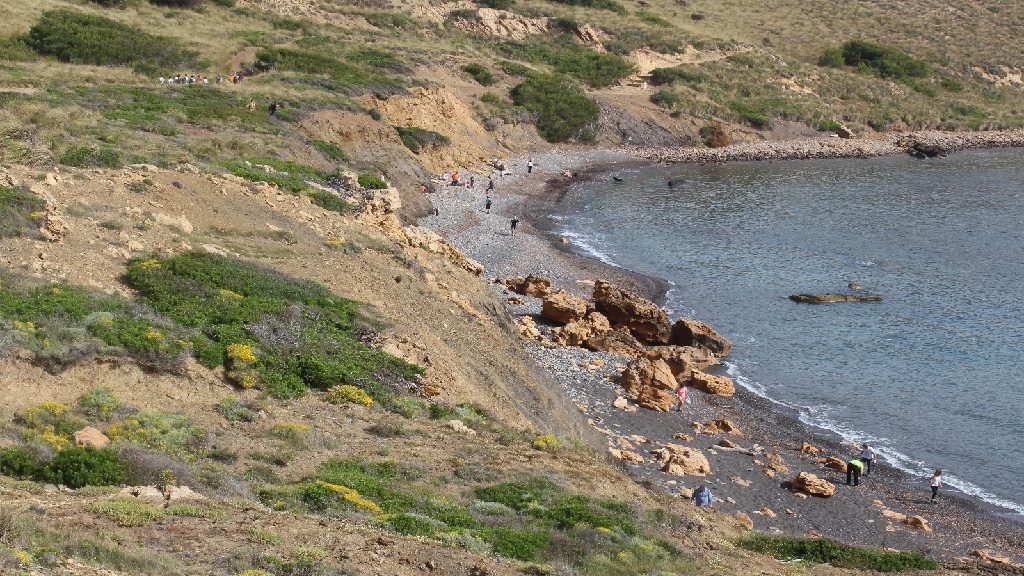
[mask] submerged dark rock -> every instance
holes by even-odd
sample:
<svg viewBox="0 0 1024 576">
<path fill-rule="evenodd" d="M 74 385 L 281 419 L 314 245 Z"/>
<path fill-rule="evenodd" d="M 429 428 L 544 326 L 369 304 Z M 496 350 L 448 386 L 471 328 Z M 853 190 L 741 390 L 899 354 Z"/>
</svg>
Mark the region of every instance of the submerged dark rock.
<svg viewBox="0 0 1024 576">
<path fill-rule="evenodd" d="M 795 302 L 814 304 L 844 302 L 871 302 L 880 301 L 884 298 L 881 295 L 864 293 L 857 294 L 837 293 L 802 293 L 790 295 L 789 299 Z"/>
</svg>

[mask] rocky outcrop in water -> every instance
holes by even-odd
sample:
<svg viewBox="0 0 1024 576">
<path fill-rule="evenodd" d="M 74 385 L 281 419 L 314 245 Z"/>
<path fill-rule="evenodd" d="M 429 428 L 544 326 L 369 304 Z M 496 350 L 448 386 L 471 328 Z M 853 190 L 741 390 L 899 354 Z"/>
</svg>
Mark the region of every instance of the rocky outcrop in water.
<svg viewBox="0 0 1024 576">
<path fill-rule="evenodd" d="M 861 294 L 841 293 L 801 293 L 790 295 L 788 298 L 794 302 L 814 304 L 848 302 L 877 302 L 883 299 L 882 295 L 866 293 Z"/>
</svg>

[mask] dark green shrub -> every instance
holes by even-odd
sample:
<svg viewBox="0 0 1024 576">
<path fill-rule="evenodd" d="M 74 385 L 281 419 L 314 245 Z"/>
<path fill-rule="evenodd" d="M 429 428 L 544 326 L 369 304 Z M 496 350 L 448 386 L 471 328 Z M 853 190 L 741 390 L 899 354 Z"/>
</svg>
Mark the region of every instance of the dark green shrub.
<svg viewBox="0 0 1024 576">
<path fill-rule="evenodd" d="M 959 92 L 963 91 L 964 87 L 963 83 L 959 80 L 955 78 L 951 77 L 945 77 L 940 80 L 940 86 L 948 91 L 953 92 Z"/>
<path fill-rule="evenodd" d="M 307 182 L 323 183 L 329 176 L 316 168 L 288 161 L 269 158 L 261 158 L 248 161 L 242 160 L 225 162 L 223 165 L 233 174 L 252 181 L 271 183 L 282 189 L 292 193 L 298 194 L 311 188 Z M 260 166 L 268 166 L 274 171 L 268 171 Z"/>
<path fill-rule="evenodd" d="M 366 431 L 375 436 L 383 438 L 390 438 L 403 437 L 407 435 L 407 433 L 404 427 L 401 423 L 389 422 L 379 422 L 368 427 Z"/>
<path fill-rule="evenodd" d="M 222 415 L 226 420 L 234 422 L 255 422 L 259 417 L 259 413 L 246 403 L 241 401 L 236 397 L 232 395 L 224 398 L 215 405 L 215 411 Z"/>
<path fill-rule="evenodd" d="M 352 207 L 349 203 L 337 195 L 327 191 L 318 189 L 314 189 L 307 193 L 313 203 L 326 210 L 340 213 L 344 213 Z"/>
<path fill-rule="evenodd" d="M 37 54 L 22 38 L 12 37 L 13 38 L 0 39 L 0 61 L 4 60 L 13 62 L 28 61 L 38 58 Z"/>
<path fill-rule="evenodd" d="M 772 122 L 770 117 L 763 107 L 758 106 L 744 102 L 734 101 L 729 103 L 729 107 L 738 115 L 741 120 L 756 128 L 766 130 L 771 128 Z"/>
<path fill-rule="evenodd" d="M 96 387 L 89 390 L 78 399 L 78 404 L 81 411 L 85 416 L 95 419 L 105 421 L 109 421 L 117 410 L 125 403 L 115 396 L 112 389 L 108 387 Z"/>
<path fill-rule="evenodd" d="M 825 119 L 818 122 L 817 129 L 824 132 L 834 132 L 839 130 L 842 126 L 842 124 L 834 120 L 830 119 Z"/>
<path fill-rule="evenodd" d="M 484 86 L 489 86 L 495 83 L 494 76 L 490 69 L 483 65 L 478 63 L 471 63 L 464 66 L 463 70 L 471 76 L 480 84 Z"/>
<path fill-rule="evenodd" d="M 126 0 L 88 0 L 93 3 L 104 7 L 108 7 L 123 8 L 126 4 Z"/>
<path fill-rule="evenodd" d="M 502 102 L 501 98 L 496 94 L 492 92 L 486 92 L 480 96 L 480 100 L 485 103 L 492 104 L 498 104 Z"/>
<path fill-rule="evenodd" d="M 68 166 L 84 168 L 86 167 L 119 168 L 123 163 L 121 157 L 115 150 L 108 148 L 96 148 L 84 146 L 71 146 L 63 153 L 59 159 L 60 163 Z"/>
<path fill-rule="evenodd" d="M 526 80 L 513 88 L 510 94 L 514 103 L 525 108 L 535 114 L 538 133 L 548 142 L 565 142 L 571 140 L 590 141 L 593 137 L 593 126 L 598 117 L 599 107 L 568 79 L 550 75 L 537 75 Z"/>
<path fill-rule="evenodd" d="M 358 177 L 358 182 L 361 188 L 368 189 L 385 189 L 389 186 L 381 177 L 368 174 L 360 174 Z"/>
<path fill-rule="evenodd" d="M 388 520 L 388 524 L 396 531 L 404 535 L 429 537 L 435 535 L 438 530 L 438 526 L 436 522 L 432 522 L 428 519 L 410 514 L 405 513 L 398 514 Z"/>
<path fill-rule="evenodd" d="M 408 64 L 400 60 L 394 53 L 389 51 L 371 48 L 359 48 L 348 53 L 347 59 L 354 63 L 366 65 L 375 68 L 401 74 L 406 74 L 412 71 L 412 67 Z"/>
<path fill-rule="evenodd" d="M 256 67 L 265 70 L 286 70 L 311 74 L 327 75 L 335 84 L 338 90 L 348 95 L 360 95 L 372 93 L 392 95 L 404 92 L 401 81 L 382 72 L 339 60 L 319 51 L 311 51 L 277 47 L 260 49 L 256 55 Z"/>
<path fill-rule="evenodd" d="M 309 144 L 323 154 L 327 159 L 337 162 L 344 162 L 348 160 L 347 154 L 340 147 L 333 143 L 321 140 L 311 140 Z"/>
<path fill-rule="evenodd" d="M 658 106 L 666 108 L 673 108 L 683 103 L 683 99 L 682 96 L 668 90 L 660 90 L 650 96 L 650 101 Z"/>
<path fill-rule="evenodd" d="M 359 303 L 336 296 L 320 284 L 294 278 L 248 262 L 204 253 L 190 252 L 167 259 L 137 259 L 130 262 L 126 279 L 142 299 L 161 314 L 198 333 L 192 339 L 197 357 L 211 367 L 229 363 L 229 351 L 245 362 L 257 377 L 249 385 L 266 386 L 267 391 L 291 397 L 302 392 L 299 386 L 323 388 L 345 383 L 360 385 L 376 400 L 383 402 L 395 392 L 385 383 L 416 377 L 421 369 L 382 352 L 370 348 L 360 340 L 356 323 Z"/>
<path fill-rule="evenodd" d="M 223 7 L 228 8 L 232 8 L 236 6 L 238 0 L 212 0 L 214 4 Z"/>
<path fill-rule="evenodd" d="M 626 8 L 620 3 L 614 0 L 553 0 L 554 2 L 574 6 L 580 6 L 597 9 L 608 10 L 616 13 L 622 15 L 628 14 Z"/>
<path fill-rule="evenodd" d="M 431 149 L 446 146 L 450 144 L 450 140 L 448 137 L 436 132 L 416 127 L 406 127 L 394 126 L 404 145 L 413 152 L 418 154 L 422 149 Z"/>
<path fill-rule="evenodd" d="M 503 72 L 511 76 L 526 76 L 531 73 L 531 69 L 524 65 L 506 60 L 504 60 L 498 63 Z"/>
<path fill-rule="evenodd" d="M 373 12 L 362 16 L 372 25 L 382 29 L 412 30 L 418 27 L 419 23 L 415 19 L 404 14 L 393 12 Z"/>
<path fill-rule="evenodd" d="M 902 80 L 910 78 L 923 78 L 930 75 L 931 71 L 927 64 L 910 56 L 896 48 L 865 41 L 849 41 L 836 48 L 831 48 L 826 50 L 819 59 L 819 65 L 831 67 L 849 66 L 881 77 Z"/>
<path fill-rule="evenodd" d="M 515 0 L 473 0 L 477 5 L 498 10 L 508 10 L 513 4 Z"/>
<path fill-rule="evenodd" d="M 203 0 L 148 0 L 151 4 L 168 7 L 179 8 L 194 8 L 198 7 L 202 4 Z"/>
<path fill-rule="evenodd" d="M 742 53 L 737 53 L 729 56 L 725 59 L 729 62 L 743 67 L 752 68 L 756 65 L 755 60 L 750 55 Z"/>
<path fill-rule="evenodd" d="M 100 16 L 63 9 L 45 11 L 37 23 L 31 27 L 25 39 L 26 43 L 39 54 L 53 56 L 64 62 L 101 65 L 148 64 L 153 66 L 170 67 L 192 62 L 198 53 L 181 48 L 174 39 L 149 34 L 137 28 Z"/>
<path fill-rule="evenodd" d="M 44 211 L 46 207 L 46 203 L 42 198 L 31 192 L 20 189 L 0 186 L 0 238 L 6 238 L 17 237 L 37 229 L 41 226 L 44 220 Z"/>
<path fill-rule="evenodd" d="M 111 450 L 100 450 L 90 447 L 75 447 L 63 449 L 44 467 L 37 474 L 37 479 L 54 484 L 62 484 L 72 488 L 80 488 L 86 486 L 105 486 L 122 484 L 128 479 L 128 468 L 126 463 L 122 461 Z"/>
<path fill-rule="evenodd" d="M 830 564 L 837 567 L 888 572 L 897 572 L 915 570 L 933 570 L 939 567 L 937 562 L 918 553 L 905 551 L 893 552 L 868 549 L 849 546 L 825 539 L 804 539 L 764 534 L 750 534 L 737 542 L 741 547 L 785 560 L 800 559 L 813 562 Z"/>
<path fill-rule="evenodd" d="M 514 530 L 508 528 L 498 527 L 483 531 L 480 537 L 490 544 L 496 554 L 522 561 L 533 561 L 538 559 L 542 551 L 548 546 L 550 539 L 550 532 L 545 530 L 527 531 Z"/>
<path fill-rule="evenodd" d="M 668 68 L 660 68 L 654 69 L 651 73 L 651 83 L 655 85 L 661 85 L 672 84 L 676 82 L 681 82 L 689 84 L 701 83 L 707 79 L 703 74 L 682 66 Z"/>
<path fill-rule="evenodd" d="M 20 447 L 13 447 L 0 450 L 0 474 L 21 479 L 29 479 L 37 476 L 40 467 L 37 463 L 33 454 L 24 448 Z"/>
<path fill-rule="evenodd" d="M 532 40 L 526 43 L 506 43 L 499 48 L 509 56 L 523 60 L 552 66 L 556 72 L 578 79 L 590 86 L 596 88 L 610 85 L 632 73 L 634 69 L 632 64 L 616 54 L 601 53 L 577 43 L 570 34 L 559 34 L 553 39 L 544 41 L 540 40 Z"/>
<path fill-rule="evenodd" d="M 655 14 L 641 10 L 636 12 L 636 16 L 643 21 L 656 26 L 665 27 L 671 27 L 673 26 L 671 22 Z"/>
</svg>

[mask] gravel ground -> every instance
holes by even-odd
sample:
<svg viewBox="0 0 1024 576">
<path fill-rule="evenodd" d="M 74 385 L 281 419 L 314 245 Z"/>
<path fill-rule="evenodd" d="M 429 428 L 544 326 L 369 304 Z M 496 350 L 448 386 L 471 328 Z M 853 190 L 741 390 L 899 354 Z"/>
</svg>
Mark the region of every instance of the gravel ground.
<svg viewBox="0 0 1024 576">
<path fill-rule="evenodd" d="M 612 403 L 621 392 L 617 379 L 628 359 L 612 354 L 591 352 L 583 349 L 523 342 L 535 360 L 550 373 L 596 428 L 607 436 L 609 447 L 628 447 L 646 458 L 645 464 L 625 464 L 633 477 L 653 488 L 673 494 L 705 482 L 715 491 L 717 511 L 726 514 L 742 512 L 752 518 L 755 529 L 802 535 L 822 535 L 852 544 L 918 550 L 953 562 L 977 548 L 987 548 L 1024 561 L 1024 523 L 970 498 L 944 491 L 938 504 L 929 504 L 927 483 L 881 464 L 859 487 L 845 487 L 845 475 L 823 468 L 816 459 L 828 455 L 848 460 L 857 450 L 825 431 L 809 430 L 793 414 L 743 389 L 730 399 L 693 392 L 683 413 L 664 413 L 642 409 L 627 411 L 613 408 Z M 534 156 L 535 172 L 527 176 L 523 158 L 506 166 L 512 175 L 496 176 L 490 215 L 484 209 L 488 174 L 476 174 L 475 189 L 444 186 L 441 179 L 432 199 L 439 213 L 420 222 L 447 235 L 455 245 L 486 267 L 485 278 L 538 274 L 551 278 L 554 286 L 589 298 L 591 281 L 602 277 L 660 301 L 667 284 L 575 253 L 548 230 L 546 214 L 571 199 L 566 193 L 568 180 L 559 174 L 567 169 L 581 173 L 573 182 L 585 182 L 586 178 L 637 162 L 619 152 L 574 150 Z M 674 477 L 661 472 L 648 452 L 668 442 L 700 449 L 710 461 L 712 473 L 705 477 Z M 800 498 L 781 484 L 806 470 L 839 485 L 833 498 Z M 501 284 L 492 284 L 514 317 L 532 316 L 542 331 L 550 334 L 552 325 L 539 316 L 541 300 L 512 294 Z M 711 436 L 694 432 L 691 422 L 705 423 L 718 417 L 736 422 L 742 435 Z M 927 532 L 881 516 L 881 506 L 904 514 L 924 516 L 935 531 Z M 771 477 L 764 472 L 767 452 L 779 455 L 789 469 Z M 715 445 L 724 436 L 750 452 L 723 451 Z M 800 454 L 799 449 L 804 440 L 822 449 L 821 455 Z M 509 232 L 509 219 L 521 219 L 514 238 Z M 674 433 L 690 436 L 691 440 L 673 439 Z M 594 367 L 594 358 L 604 366 Z"/>
</svg>

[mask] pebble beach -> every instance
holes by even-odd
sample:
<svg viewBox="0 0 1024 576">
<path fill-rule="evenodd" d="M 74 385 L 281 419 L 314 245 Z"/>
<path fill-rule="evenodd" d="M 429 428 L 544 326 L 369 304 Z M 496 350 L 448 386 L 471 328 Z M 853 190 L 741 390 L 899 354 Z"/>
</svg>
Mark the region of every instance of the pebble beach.
<svg viewBox="0 0 1024 576">
<path fill-rule="evenodd" d="M 822 466 L 825 457 L 849 460 L 859 449 L 827 431 L 807 429 L 791 411 L 740 387 L 732 398 L 692 391 L 683 412 L 658 412 L 628 404 L 624 410 L 612 404 L 625 393 L 617 381 L 629 357 L 525 339 L 523 345 L 539 365 L 546 369 L 612 449 L 638 453 L 645 461 L 624 463 L 632 476 L 655 489 L 682 498 L 702 482 L 714 491 L 716 513 L 732 517 L 756 530 L 802 536 L 822 536 L 855 545 L 920 551 L 955 566 L 978 564 L 973 550 L 985 549 L 1024 563 L 1024 525 L 1016 514 L 1012 516 L 968 496 L 944 489 L 937 504 L 930 504 L 928 482 L 886 466 L 883 456 L 859 487 L 845 486 L 845 474 Z M 554 287 L 588 299 L 596 279 L 604 279 L 659 302 L 669 286 L 662 280 L 606 264 L 575 249 L 572 243 L 554 234 L 548 215 L 572 200 L 571 187 L 644 161 L 712 161 L 753 159 L 749 151 L 721 157 L 678 151 L 672 159 L 650 152 L 569 149 L 535 154 L 533 174 L 527 174 L 525 157 L 506 164 L 507 176 L 495 173 L 490 214 L 484 208 L 488 178 L 487 167 L 471 167 L 463 173 L 476 175 L 476 188 L 450 187 L 440 178 L 431 199 L 438 213 L 419 222 L 446 235 L 456 247 L 485 266 L 484 280 L 534 274 L 550 278 Z M 677 476 L 663 473 L 651 452 L 669 443 L 701 450 L 712 470 L 707 476 Z M 513 293 L 500 283 L 491 284 L 514 318 L 531 318 L 548 337 L 554 325 L 540 316 L 541 300 Z M 800 472 L 808 472 L 838 485 L 830 498 L 807 497 L 785 486 Z M 1024 140 L 1024 133 L 961 139 L 960 147 L 972 147 Z M 738 431 L 709 434 L 700 431 L 712 420 L 728 420 Z M 903 518 L 920 517 L 926 521 L 927 529 L 903 522 Z M 903 150 L 887 143 L 878 153 L 895 153 Z M 513 237 L 509 224 L 513 218 L 520 220 Z M 801 150 L 818 144 L 804 142 L 792 148 Z M 561 176 L 566 169 L 577 174 L 574 179 Z M 819 451 L 800 451 L 805 442 Z M 795 153 L 778 157 L 806 157 Z M 1024 568 L 1008 569 L 1024 575 Z"/>
</svg>

